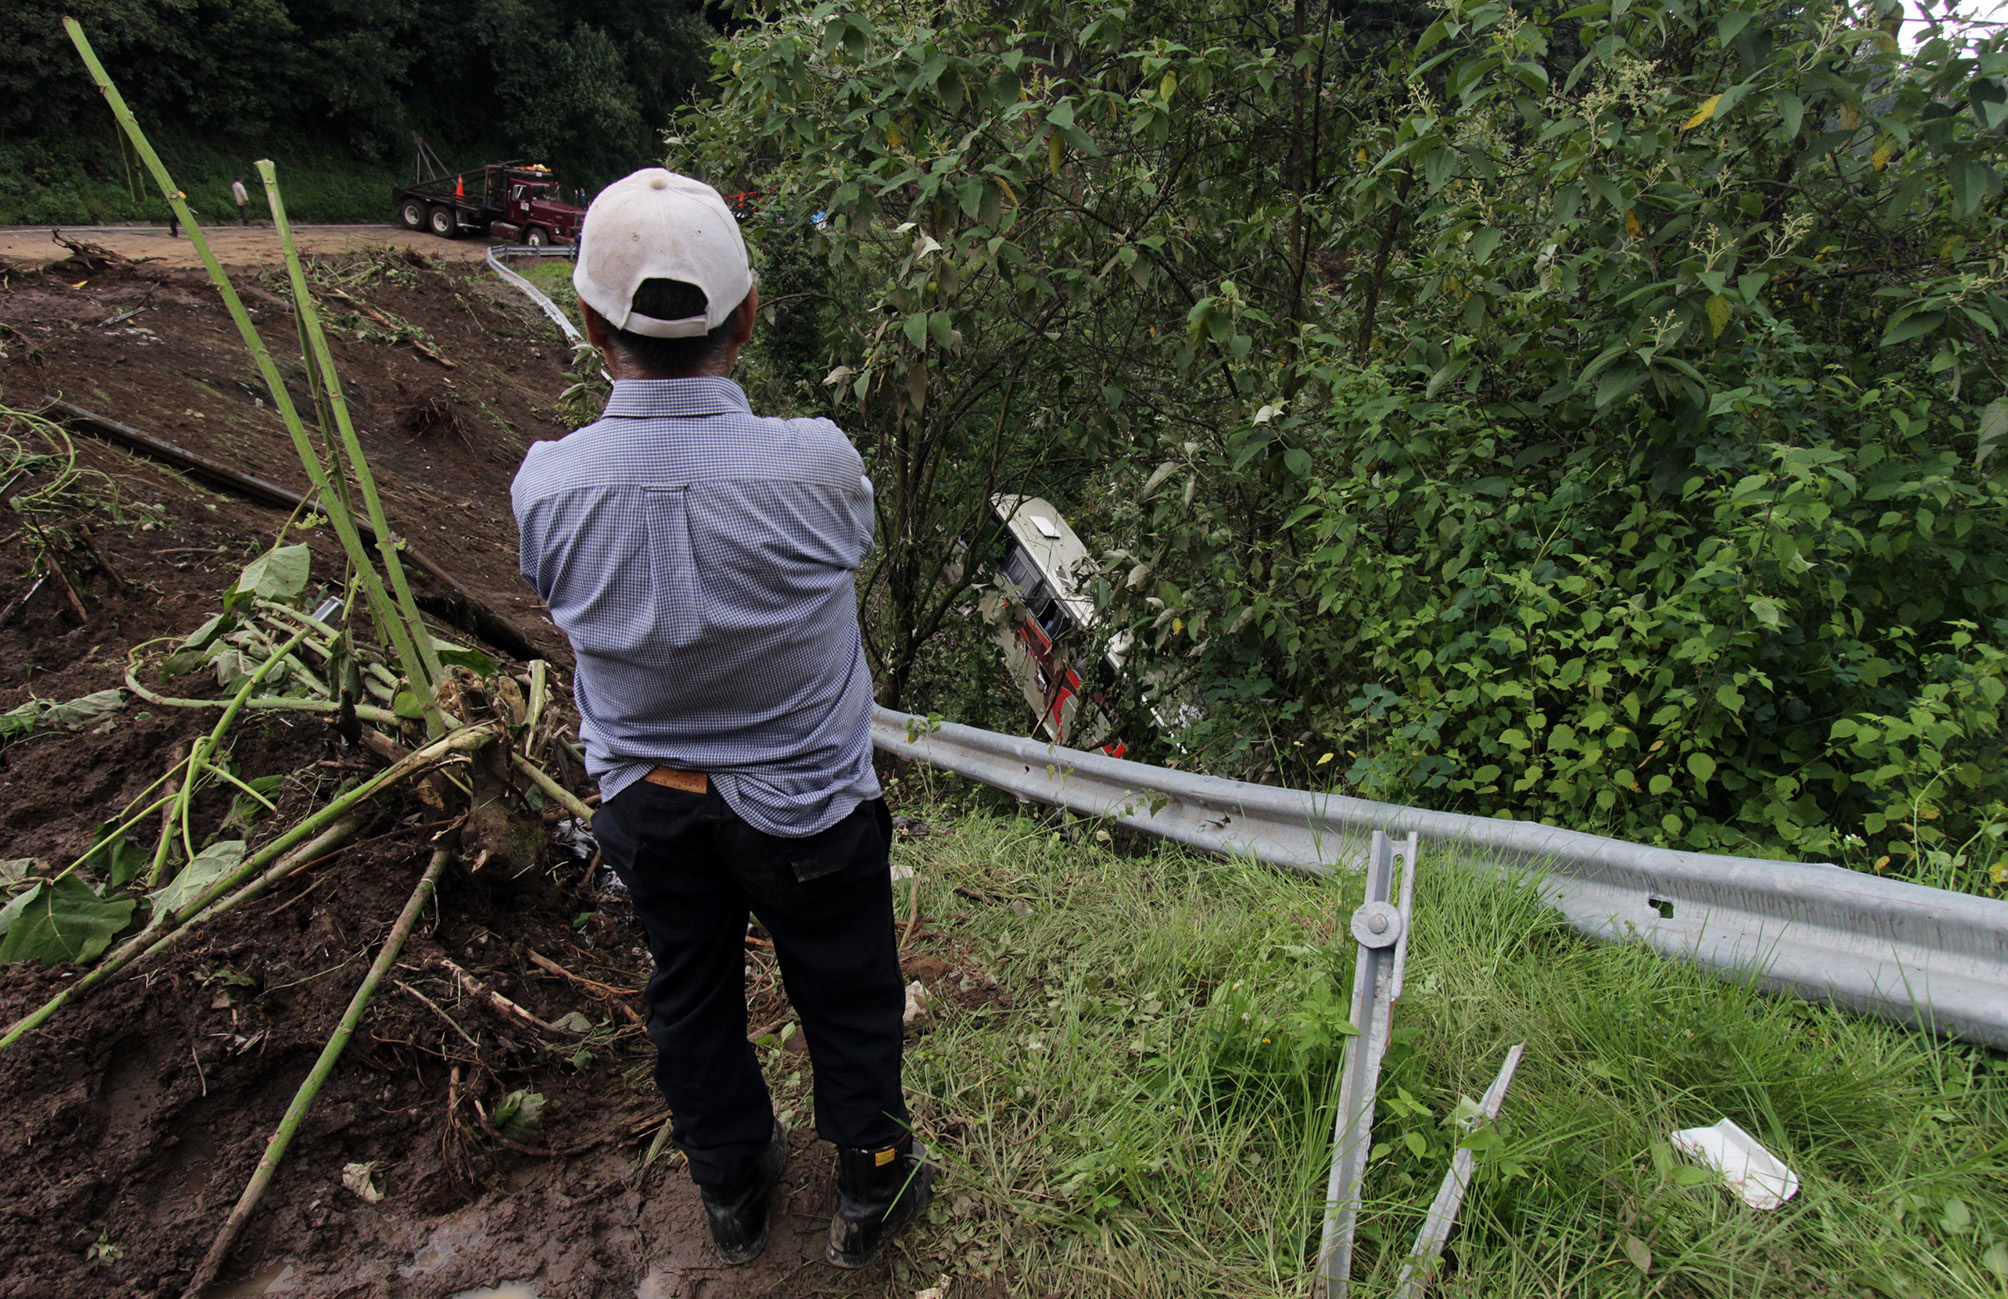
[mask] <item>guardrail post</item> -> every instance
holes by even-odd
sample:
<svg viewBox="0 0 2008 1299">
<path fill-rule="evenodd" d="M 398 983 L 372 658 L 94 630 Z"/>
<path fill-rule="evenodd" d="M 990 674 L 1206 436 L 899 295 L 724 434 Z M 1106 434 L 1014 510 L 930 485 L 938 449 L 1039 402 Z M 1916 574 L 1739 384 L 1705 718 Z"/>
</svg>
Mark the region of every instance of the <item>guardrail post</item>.
<svg viewBox="0 0 2008 1299">
<path fill-rule="evenodd" d="M 1468 1189 L 1475 1163 L 1474 1153 L 1461 1145 L 1453 1153 L 1451 1165 L 1426 1216 L 1407 1261 L 1398 1277 L 1393 1299 L 1421 1299 L 1433 1274 Z M 1498 1075 L 1479 1103 L 1478 1113 L 1462 1126 L 1467 1134 L 1482 1124 L 1497 1121 L 1505 1095 L 1526 1047 L 1524 1042 L 1512 1046 Z"/>
<path fill-rule="evenodd" d="M 1326 1195 L 1326 1213 L 1313 1292 L 1315 1299 L 1345 1299 L 1349 1282 L 1354 1233 L 1361 1202 L 1361 1187 L 1371 1143 L 1372 1121 L 1378 1078 L 1390 1033 L 1392 1008 L 1402 989 L 1419 837 L 1412 833 L 1398 845 L 1382 831 L 1374 831 L 1367 866 L 1365 899 L 1352 915 L 1351 930 L 1358 943 L 1351 1010 L 1355 1035 L 1348 1039 L 1344 1052 L 1334 1138 L 1334 1159 Z M 1398 885 L 1393 871 L 1396 857 L 1403 862 Z"/>
</svg>

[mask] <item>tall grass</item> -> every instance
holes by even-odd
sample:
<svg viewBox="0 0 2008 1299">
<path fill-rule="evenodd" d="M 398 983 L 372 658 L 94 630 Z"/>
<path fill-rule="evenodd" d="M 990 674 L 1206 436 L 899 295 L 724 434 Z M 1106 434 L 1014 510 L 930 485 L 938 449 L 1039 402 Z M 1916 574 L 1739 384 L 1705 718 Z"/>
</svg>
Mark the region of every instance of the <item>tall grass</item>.
<svg viewBox="0 0 2008 1299">
<path fill-rule="evenodd" d="M 512 264 L 511 269 L 531 282 L 565 312 L 577 327 L 583 328 L 583 322 L 578 309 L 578 301 L 572 279 L 575 264 L 569 259 L 544 259 L 524 258 Z"/>
<path fill-rule="evenodd" d="M 198 217 L 210 225 L 236 220 L 237 211 L 229 189 L 232 179 L 241 176 L 254 196 L 253 220 L 266 220 L 253 163 L 258 156 L 278 158 L 285 178 L 288 207 L 295 221 L 384 223 L 392 219 L 392 188 L 409 180 L 409 163 L 379 163 L 329 146 L 297 141 L 263 140 L 235 150 L 226 143 L 163 132 L 160 146 Z M 166 224 L 168 206 L 151 184 L 143 183 L 135 200 L 123 176 L 115 125 L 107 116 L 101 132 L 58 140 L 0 141 L 0 225 Z"/>
<path fill-rule="evenodd" d="M 1801 1002 L 1775 999 L 1633 946 L 1595 946 L 1575 936 L 1524 887 L 1470 872 L 1445 853 L 1421 860 L 1408 979 L 1383 1080 L 1355 1272 L 1358 1295 L 1386 1295 L 1449 1159 L 1460 1100 L 1480 1095 L 1512 1041 L 1529 1046 L 1435 1288 L 1450 1296 L 2002 1295 L 2008 1260 L 2003 1061 L 1991 1054 Z M 1254 865 L 1171 852 L 1124 860 L 1091 841 L 1061 842 L 1045 823 L 971 817 L 905 850 L 920 868 L 921 904 L 962 977 L 993 977 L 1016 1003 L 948 1008 L 908 1061 L 919 1124 L 939 1135 L 952 1173 L 926 1236 L 912 1246 L 1027 1295 L 1300 1296 L 1319 1227 L 1353 948 L 1346 926 L 1360 886 L 1287 877 Z M 1668 1133 L 1732 1116 L 1799 1172 L 1804 1189 L 1779 1212 L 1754 1212 L 1670 1150 Z"/>
</svg>

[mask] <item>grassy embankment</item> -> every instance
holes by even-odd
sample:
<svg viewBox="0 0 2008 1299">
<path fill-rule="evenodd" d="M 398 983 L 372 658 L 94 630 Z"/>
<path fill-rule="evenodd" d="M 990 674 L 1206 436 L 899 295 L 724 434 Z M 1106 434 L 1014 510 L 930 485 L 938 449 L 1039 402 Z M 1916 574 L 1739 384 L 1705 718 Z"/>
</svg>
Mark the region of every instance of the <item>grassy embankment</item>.
<svg viewBox="0 0 2008 1299">
<path fill-rule="evenodd" d="M 580 323 L 576 293 L 571 282 L 575 264 L 568 258 L 522 258 L 511 263 L 511 269 L 527 279 L 568 314 L 576 325 Z"/>
<path fill-rule="evenodd" d="M 158 144 L 199 218 L 211 224 L 233 219 L 237 212 L 228 189 L 233 177 L 243 176 L 254 199 L 254 216 L 265 213 L 264 197 L 252 162 L 269 156 L 278 163 L 290 217 L 297 223 L 390 221 L 392 188 L 409 178 L 408 168 L 374 163 L 328 147 L 278 141 L 234 142 L 164 138 Z M 123 178 L 116 142 L 108 126 L 101 140 L 0 141 L 0 225 L 166 224 L 169 209 L 150 180 L 143 180 L 136 201 Z"/>
<path fill-rule="evenodd" d="M 2000 1295 L 2008 1272 L 2008 1064 L 1995 1055 L 1802 1002 L 1771 998 L 1633 946 L 1594 945 L 1574 935 L 1526 889 L 1464 870 L 1448 853 L 1423 854 L 1406 988 L 1383 1081 L 1356 1275 L 1366 1295 L 1385 1295 L 1448 1162 L 1460 1098 L 1480 1095 L 1512 1042 L 1528 1043 L 1493 1149 L 1485 1151 L 1436 1294 L 1451 1296 Z M 1026 1294 L 1301 1296 L 1329 1166 L 1335 1069 L 1350 995 L 1357 879 L 1321 882 L 1171 850 L 1127 861 L 1090 842 L 1060 843 L 1047 823 L 971 816 L 899 852 L 918 867 L 920 911 L 961 949 L 952 963 L 988 972 L 1017 1004 L 948 1012 L 909 1058 L 908 1077 L 922 1127 L 945 1136 L 950 1177 L 930 1233 L 949 1232 L 961 1272 L 1001 1269 Z M 1731 1116 L 1797 1170 L 1804 1190 L 1778 1212 L 1754 1212 L 1669 1148 L 1670 1132 Z"/>
</svg>

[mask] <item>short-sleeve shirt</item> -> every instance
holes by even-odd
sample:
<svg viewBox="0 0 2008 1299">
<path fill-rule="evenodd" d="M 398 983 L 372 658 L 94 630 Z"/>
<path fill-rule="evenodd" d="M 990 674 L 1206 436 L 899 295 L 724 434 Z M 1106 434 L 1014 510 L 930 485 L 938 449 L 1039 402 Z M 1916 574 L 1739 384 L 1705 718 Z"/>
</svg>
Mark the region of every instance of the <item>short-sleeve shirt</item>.
<svg viewBox="0 0 2008 1299">
<path fill-rule="evenodd" d="M 706 774 L 735 813 L 762 832 L 796 838 L 825 829 L 880 792 L 870 756 L 871 684 L 860 641 L 854 574 L 872 546 L 874 499 L 858 453 L 830 420 L 755 417 L 737 383 L 721 378 L 617 381 L 601 420 L 555 441 L 532 444 L 512 486 L 521 568 L 574 648 L 575 692 L 589 771 L 608 802 L 658 764 Z"/>
</svg>

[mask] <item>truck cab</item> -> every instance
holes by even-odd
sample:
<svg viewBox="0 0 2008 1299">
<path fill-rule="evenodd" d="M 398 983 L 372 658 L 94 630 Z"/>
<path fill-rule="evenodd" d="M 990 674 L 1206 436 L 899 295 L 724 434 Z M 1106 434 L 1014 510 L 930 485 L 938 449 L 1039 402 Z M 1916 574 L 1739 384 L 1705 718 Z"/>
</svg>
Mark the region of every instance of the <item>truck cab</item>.
<svg viewBox="0 0 2008 1299">
<path fill-rule="evenodd" d="M 583 216 L 581 208 L 563 201 L 561 187 L 548 177 L 531 174 L 542 169 L 526 168 L 509 175 L 501 220 L 491 224 L 491 232 L 506 237 L 514 236 L 530 246 L 541 246 L 551 243 L 570 243 L 576 240 Z"/>
</svg>

